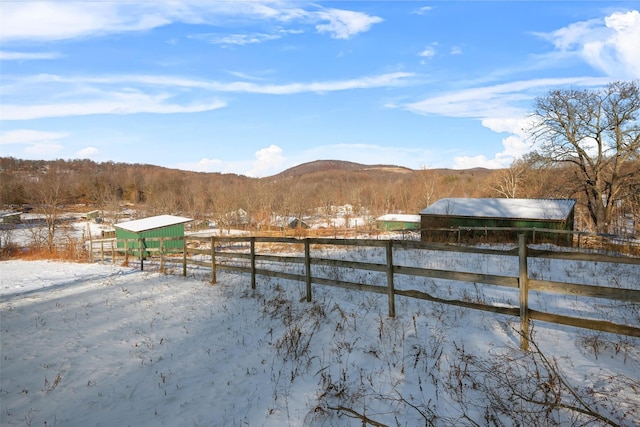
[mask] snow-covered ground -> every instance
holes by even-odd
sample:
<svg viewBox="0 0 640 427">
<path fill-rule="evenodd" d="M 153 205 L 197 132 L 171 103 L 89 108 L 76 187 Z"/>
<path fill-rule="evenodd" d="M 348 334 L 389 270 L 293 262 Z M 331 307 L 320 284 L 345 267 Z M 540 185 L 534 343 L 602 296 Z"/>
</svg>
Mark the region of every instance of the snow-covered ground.
<svg viewBox="0 0 640 427">
<path fill-rule="evenodd" d="M 0 261 L 1 358 L 0 363 L 0 425 L 11 426 L 362 426 L 364 419 L 384 425 L 512 425 L 536 419 L 542 424 L 584 422 L 575 412 L 560 410 L 524 414 L 533 404 L 520 400 L 512 401 L 510 411 L 515 420 L 499 410 L 497 401 L 516 377 L 518 391 L 536 397 L 561 394 L 562 401 L 580 405 L 564 385 L 556 383 L 535 351 L 528 355 L 519 351 L 518 319 L 402 297 L 396 298 L 396 319 L 388 318 L 386 296 L 314 285 L 314 302 L 304 302 L 304 283 L 259 277 L 256 291 L 252 291 L 248 275 L 218 273 L 218 284 L 208 284 L 206 274 L 193 270 L 186 277 L 160 273 L 145 265 L 145 272 L 123 266 L 36 261 Z M 540 322 L 534 324 L 534 340 L 551 364 L 589 407 L 624 426 L 640 425 L 640 339 L 583 330 Z M 573 282 L 637 284 L 638 266 L 609 267 L 598 273 L 581 266 L 541 265 L 540 273 L 552 278 L 570 275 Z M 609 312 L 614 317 L 640 322 L 638 304 L 595 304 L 597 313 Z M 537 296 L 533 304 L 587 310 L 577 297 Z M 430 262 L 467 264 L 475 261 L 487 273 L 499 268 L 494 261 L 452 260 L 452 252 Z M 430 282 L 425 285 L 432 292 L 456 293 L 455 286 Z M 467 298 L 484 298 L 472 284 Z M 331 255 L 348 259 L 352 254 L 336 252 Z M 541 388 L 530 384 L 537 374 Z M 500 303 L 503 295 L 486 296 Z"/>
</svg>

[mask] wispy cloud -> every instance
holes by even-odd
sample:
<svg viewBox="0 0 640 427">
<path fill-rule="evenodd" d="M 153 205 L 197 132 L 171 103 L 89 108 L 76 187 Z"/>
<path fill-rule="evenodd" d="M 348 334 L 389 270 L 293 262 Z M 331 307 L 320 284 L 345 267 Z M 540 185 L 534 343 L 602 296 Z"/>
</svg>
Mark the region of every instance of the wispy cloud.
<svg viewBox="0 0 640 427">
<path fill-rule="evenodd" d="M 33 93 L 38 92 L 39 103 L 28 104 L 20 103 L 12 103 L 10 97 L 6 97 L 4 103 L 0 105 L 0 118 L 4 120 L 24 120 L 49 117 L 77 116 L 99 114 L 124 114 L 147 113 L 165 114 L 201 112 L 227 107 L 227 102 L 219 99 L 210 99 L 217 93 L 247 93 L 271 95 L 287 95 L 303 93 L 325 93 L 339 91 L 399 86 L 409 84 L 413 73 L 395 72 L 385 74 L 333 81 L 278 84 L 265 84 L 245 81 L 225 82 L 201 80 L 172 76 L 136 75 L 92 76 L 63 76 L 48 74 L 8 78 L 5 88 L 10 95 L 12 87 L 20 87 L 23 93 L 27 90 Z M 184 101 L 185 90 L 202 89 L 191 94 L 192 99 L 188 102 Z M 59 102 L 60 98 L 68 101 Z"/>
<path fill-rule="evenodd" d="M 47 158 L 54 156 L 59 153 L 64 149 L 64 145 L 53 143 L 38 143 L 33 145 L 29 146 L 24 150 L 25 154 L 32 156 L 36 156 L 40 159 Z"/>
<path fill-rule="evenodd" d="M 28 129 L 20 129 L 16 130 L 13 130 L 0 133 L 0 144 L 4 145 L 7 144 L 31 144 L 39 142 L 50 141 L 64 138 L 68 136 L 67 133 L 43 131 Z"/>
<path fill-rule="evenodd" d="M 189 37 L 205 41 L 210 44 L 226 46 L 256 44 L 262 43 L 267 41 L 281 38 L 281 35 L 277 34 L 254 33 L 250 34 L 227 34 L 208 33 L 204 34 L 198 34 Z"/>
<path fill-rule="evenodd" d="M 383 22 L 381 18 L 360 12 L 322 7 L 310 2 L 285 2 L 277 1 L 245 2 L 241 1 L 219 2 L 192 0 L 180 0 L 169 2 L 159 1 L 147 2 L 112 1 L 108 2 L 63 2 L 59 1 L 13 2 L 3 3 L 3 12 L 0 16 L 0 39 L 5 41 L 18 40 L 61 40 L 149 30 L 174 23 L 209 25 L 223 25 L 231 21 L 246 22 L 264 21 L 296 25 L 315 25 L 318 32 L 328 34 L 334 38 L 345 39 L 369 30 L 373 24 Z"/>
<path fill-rule="evenodd" d="M 434 8 L 431 6 L 424 6 L 411 12 L 412 14 L 423 15 L 431 11 Z"/>
<path fill-rule="evenodd" d="M 225 107 L 226 103 L 222 101 L 214 101 L 207 103 L 182 104 L 167 102 L 171 98 L 167 95 L 152 95 L 136 92 L 112 92 L 107 94 L 98 94 L 96 98 L 77 100 L 73 102 L 49 103 L 24 105 L 10 104 L 1 104 L 0 109 L 0 119 L 5 120 L 26 120 L 56 117 L 81 116 L 101 114 L 124 114 L 147 113 L 166 114 L 203 112 Z"/>
<path fill-rule="evenodd" d="M 60 58 L 61 56 L 58 52 L 28 52 L 6 51 L 0 51 L 0 60 L 48 60 Z"/>
<path fill-rule="evenodd" d="M 224 167 L 224 163 L 222 160 L 218 159 L 203 158 L 197 162 L 193 163 L 179 163 L 175 165 L 176 168 L 198 172 L 220 172 Z"/>
<path fill-rule="evenodd" d="M 10 150 L 18 152 L 22 149 L 22 154 L 29 156 L 37 156 L 37 158 L 48 158 L 54 156 L 62 151 L 64 147 L 59 141 L 68 137 L 69 133 L 34 130 L 32 129 L 18 129 L 7 131 L 0 133 L 0 145 L 6 146 L 9 145 L 16 145 L 21 148 L 16 151 L 15 146 Z"/>
<path fill-rule="evenodd" d="M 453 117 L 468 117 L 482 119 L 490 118 L 519 117 L 525 115 L 533 100 L 544 92 L 553 87 L 570 85 L 587 86 L 596 86 L 606 84 L 609 80 L 605 78 L 577 77 L 575 78 L 554 78 L 519 81 L 483 87 L 477 87 L 454 91 L 427 98 L 423 100 L 405 105 L 406 110 L 425 115 L 439 115 Z"/>
<path fill-rule="evenodd" d="M 82 149 L 81 149 L 76 152 L 76 156 L 77 158 L 86 159 L 90 159 L 94 158 L 98 155 L 99 151 L 96 147 L 86 147 Z"/>
</svg>

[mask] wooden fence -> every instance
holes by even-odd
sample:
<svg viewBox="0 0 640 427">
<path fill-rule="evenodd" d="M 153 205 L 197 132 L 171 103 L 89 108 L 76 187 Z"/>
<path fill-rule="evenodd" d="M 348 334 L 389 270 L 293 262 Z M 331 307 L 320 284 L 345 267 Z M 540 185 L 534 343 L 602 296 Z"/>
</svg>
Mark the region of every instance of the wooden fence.
<svg viewBox="0 0 640 427">
<path fill-rule="evenodd" d="M 148 259 L 159 259 L 160 270 L 165 271 L 168 265 L 181 266 L 183 275 L 187 274 L 188 265 L 202 267 L 211 271 L 211 282 L 216 283 L 218 270 L 251 274 L 251 288 L 256 288 L 257 275 L 304 282 L 306 286 L 306 301 L 313 301 L 312 285 L 324 285 L 388 295 L 388 315 L 393 318 L 396 312 L 395 295 L 519 317 L 523 348 L 528 348 L 529 325 L 530 319 L 631 336 L 640 337 L 640 327 L 601 320 L 555 314 L 531 309 L 528 302 L 530 291 L 585 297 L 593 297 L 629 303 L 640 303 L 640 287 L 632 289 L 541 280 L 529 276 L 528 259 L 536 258 L 575 260 L 588 263 L 636 264 L 640 272 L 640 258 L 621 257 L 573 252 L 540 251 L 529 248 L 522 233 L 514 250 L 482 249 L 448 244 L 401 240 L 376 240 L 354 239 L 262 237 L 184 237 L 184 250 L 165 250 L 164 242 L 183 238 L 162 238 L 146 240 L 160 240 L 159 248 L 145 248 L 144 238 L 132 249 L 130 242 L 122 242 L 120 249 L 115 239 L 92 241 L 90 253 L 92 262 L 99 256 L 102 262 L 115 262 L 116 258 L 139 261 L 141 270 Z M 394 261 L 394 253 L 396 249 L 463 253 L 518 258 L 518 270 L 504 275 L 442 270 L 402 265 Z M 507 307 L 460 299 L 444 299 L 416 289 L 396 289 L 396 277 L 403 276 L 439 279 L 519 289 L 519 306 Z M 344 248 L 384 248 L 384 262 L 349 261 L 318 256 L 312 249 L 340 246 Z M 340 280 L 340 269 L 376 272 L 386 275 L 386 286 Z M 329 278 L 314 274 L 314 267 L 329 267 L 338 273 L 338 278 Z M 297 272 L 286 271 L 286 266 L 300 266 Z"/>
</svg>

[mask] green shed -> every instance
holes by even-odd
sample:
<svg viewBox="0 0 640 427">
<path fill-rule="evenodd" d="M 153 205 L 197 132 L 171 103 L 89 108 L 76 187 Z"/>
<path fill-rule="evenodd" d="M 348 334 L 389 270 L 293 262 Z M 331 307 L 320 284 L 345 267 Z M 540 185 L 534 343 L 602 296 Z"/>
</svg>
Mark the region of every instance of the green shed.
<svg viewBox="0 0 640 427">
<path fill-rule="evenodd" d="M 173 238 L 184 237 L 184 224 L 193 220 L 192 219 L 183 217 L 168 215 L 160 215 L 116 224 L 114 225 L 116 233 L 117 245 L 118 248 L 124 248 L 126 238 L 127 242 L 127 248 L 132 250 L 133 256 L 139 256 L 139 239 L 143 239 L 143 248 L 160 248 L 160 240 L 146 240 L 149 238 Z M 184 240 L 168 240 L 164 242 L 164 249 L 168 250 L 175 249 L 181 250 L 184 246 Z"/>
<path fill-rule="evenodd" d="M 387 231 L 420 230 L 420 215 L 396 214 L 387 214 L 376 218 L 376 225 L 377 229 Z"/>
<path fill-rule="evenodd" d="M 471 229 L 476 227 L 525 228 L 539 228 L 559 230 L 573 230 L 574 222 L 574 210 L 576 201 L 572 199 L 528 199 L 506 198 L 447 198 L 439 200 L 420 212 L 422 234 L 422 240 L 431 240 L 444 237 L 447 233 L 433 229 L 461 229 L 468 228 L 467 237 L 472 239 L 479 235 L 487 236 L 493 234 L 512 239 L 516 237 L 517 231 L 509 231 L 489 233 Z M 536 233 L 536 238 L 540 237 L 560 243 L 571 244 L 573 237 L 569 234 L 547 233 Z"/>
<path fill-rule="evenodd" d="M 98 210 L 93 210 L 91 211 L 86 213 L 85 216 L 87 220 L 94 220 L 100 217 L 100 211 Z"/>
<path fill-rule="evenodd" d="M 21 212 L 10 212 L 12 213 L 7 213 L 2 215 L 2 223 L 5 224 L 17 224 L 21 223 Z"/>
</svg>

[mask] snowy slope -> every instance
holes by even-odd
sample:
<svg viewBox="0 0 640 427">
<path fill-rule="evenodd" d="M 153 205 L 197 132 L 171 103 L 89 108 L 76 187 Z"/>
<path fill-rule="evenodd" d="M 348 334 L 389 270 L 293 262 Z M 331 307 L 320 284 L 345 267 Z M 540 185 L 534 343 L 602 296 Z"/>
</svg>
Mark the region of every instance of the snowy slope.
<svg viewBox="0 0 640 427">
<path fill-rule="evenodd" d="M 484 366 L 470 356 L 494 361 L 513 357 L 509 367 L 528 360 L 519 352 L 518 319 L 404 298 L 396 300 L 397 318 L 388 318 L 385 296 L 314 286 L 314 303 L 302 302 L 304 284 L 259 277 L 257 291 L 251 291 L 249 276 L 218 273 L 219 284 L 211 285 L 194 271 L 186 277 L 108 265 L 43 262 L 6 261 L 0 263 L 1 356 L 0 375 L 0 424 L 4 426 L 350 426 L 362 426 L 362 416 L 385 425 L 471 425 L 471 419 L 484 426 L 488 398 L 480 384 L 474 384 L 463 370 Z M 591 397 L 594 407 L 623 425 L 636 425 L 640 419 L 640 340 L 541 323 L 534 325 L 536 342 L 549 358 L 553 358 L 576 389 L 599 391 Z M 553 420 L 569 425 L 574 415 L 556 410 L 543 423 Z M 628 317 L 638 319 L 638 307 L 618 307 Z M 568 297 L 552 304 L 570 306 L 573 302 Z M 488 378 L 486 373 L 478 372 L 476 379 Z"/>
</svg>

